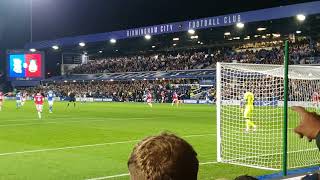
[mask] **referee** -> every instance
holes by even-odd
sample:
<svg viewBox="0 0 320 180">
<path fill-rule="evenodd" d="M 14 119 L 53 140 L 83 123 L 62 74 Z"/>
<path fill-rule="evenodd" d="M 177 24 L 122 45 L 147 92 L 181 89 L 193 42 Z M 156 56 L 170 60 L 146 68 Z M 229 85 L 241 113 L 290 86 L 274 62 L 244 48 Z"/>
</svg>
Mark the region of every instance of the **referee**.
<svg viewBox="0 0 320 180">
<path fill-rule="evenodd" d="M 67 109 L 72 101 L 74 104 L 74 108 L 76 106 L 76 102 L 75 93 L 74 92 L 70 92 L 69 95 L 69 101 L 67 107 Z"/>
</svg>

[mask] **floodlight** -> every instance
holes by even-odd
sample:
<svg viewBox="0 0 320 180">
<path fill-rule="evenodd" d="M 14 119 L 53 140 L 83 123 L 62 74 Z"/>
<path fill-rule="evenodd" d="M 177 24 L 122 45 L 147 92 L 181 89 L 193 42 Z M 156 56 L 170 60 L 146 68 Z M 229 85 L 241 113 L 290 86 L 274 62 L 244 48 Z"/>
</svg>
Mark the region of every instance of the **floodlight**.
<svg viewBox="0 0 320 180">
<path fill-rule="evenodd" d="M 79 46 L 84 47 L 86 44 L 84 42 L 80 42 L 79 45 Z"/>
<path fill-rule="evenodd" d="M 258 31 L 264 31 L 268 28 L 262 27 L 257 28 Z"/>
<path fill-rule="evenodd" d="M 302 14 L 297 14 L 299 15 L 296 15 L 297 20 L 300 21 L 304 21 L 306 18 L 306 16 Z"/>
<path fill-rule="evenodd" d="M 241 29 L 244 28 L 244 24 L 240 22 L 236 24 L 237 28 Z"/>
<path fill-rule="evenodd" d="M 151 39 L 151 35 L 145 35 L 145 39 L 150 40 Z"/>
<path fill-rule="evenodd" d="M 192 35 L 195 34 L 195 30 L 194 29 L 190 29 L 189 28 L 188 33 Z"/>
</svg>

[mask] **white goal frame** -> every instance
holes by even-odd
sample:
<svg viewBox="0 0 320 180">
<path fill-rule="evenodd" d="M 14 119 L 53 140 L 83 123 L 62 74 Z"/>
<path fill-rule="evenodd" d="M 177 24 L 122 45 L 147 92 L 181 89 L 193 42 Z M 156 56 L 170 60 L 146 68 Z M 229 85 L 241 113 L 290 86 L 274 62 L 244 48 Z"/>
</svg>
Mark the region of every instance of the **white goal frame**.
<svg viewBox="0 0 320 180">
<path fill-rule="evenodd" d="M 282 78 L 284 73 L 284 69 L 282 65 L 267 65 L 232 63 L 222 63 L 218 62 L 216 68 L 216 108 L 217 144 L 217 162 L 227 163 L 262 169 L 273 170 L 280 170 L 282 165 L 282 161 L 279 161 L 280 164 L 275 167 L 266 165 L 258 165 L 247 163 L 242 163 L 240 159 L 251 158 L 256 158 L 260 156 L 244 157 L 238 158 L 239 162 L 235 159 L 224 159 L 223 155 L 222 140 L 222 117 L 222 91 L 222 66 L 226 65 L 233 66 L 244 66 L 243 70 L 248 66 L 265 66 L 270 68 L 265 71 L 264 70 L 262 74 L 269 75 L 269 69 L 275 68 L 277 71 L 270 70 L 270 75 L 275 77 Z M 319 88 L 320 86 L 320 66 L 309 66 L 293 65 L 289 67 L 289 80 L 308 81 L 308 80 L 313 81 L 319 82 Z M 301 144 L 305 145 L 306 149 L 301 148 L 293 151 L 288 150 L 288 154 L 295 154 L 290 158 L 293 159 L 296 157 L 300 158 L 299 153 L 304 153 L 304 151 L 313 151 L 310 154 L 312 156 L 319 157 L 319 163 L 315 162 L 317 161 L 302 160 L 300 165 L 298 161 L 297 163 L 288 163 L 288 168 L 294 168 L 303 167 L 320 164 L 320 152 L 318 155 L 313 152 L 319 151 L 316 147 L 312 148 L 307 143 L 309 142 L 303 142 L 306 140 L 297 140 L 290 136 L 288 139 L 288 146 L 290 146 L 289 142 L 294 143 Z M 310 103 L 306 101 L 301 101 L 296 100 L 292 101 L 288 101 L 288 107 L 295 105 L 303 106 L 308 108 L 310 105 Z M 272 156 L 276 155 L 280 157 L 282 155 L 282 151 L 271 154 L 264 154 L 260 157 Z M 308 67 L 310 69 L 313 74 L 313 77 L 307 74 L 311 72 L 307 71 Z M 283 100 L 281 103 L 279 100 L 279 107 L 283 106 Z M 293 133 L 292 128 L 288 128 L 289 133 Z M 297 114 L 294 118 L 298 119 Z M 307 157 L 309 154 L 303 154 Z M 282 124 L 278 125 L 282 127 Z M 306 70 L 303 71 L 304 67 Z M 260 73 L 259 71 L 254 71 Z"/>
</svg>

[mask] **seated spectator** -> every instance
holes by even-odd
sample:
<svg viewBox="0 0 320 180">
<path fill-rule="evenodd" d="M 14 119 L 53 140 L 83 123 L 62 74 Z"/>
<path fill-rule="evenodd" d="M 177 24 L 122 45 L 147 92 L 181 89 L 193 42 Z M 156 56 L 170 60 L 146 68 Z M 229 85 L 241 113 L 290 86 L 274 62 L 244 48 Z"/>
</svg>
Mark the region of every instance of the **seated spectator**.
<svg viewBox="0 0 320 180">
<path fill-rule="evenodd" d="M 314 173 L 314 174 L 304 176 L 302 179 L 303 180 L 319 180 L 320 178 L 319 174 L 318 173 Z"/>
<path fill-rule="evenodd" d="M 182 139 L 172 134 L 163 133 L 157 136 L 152 136 L 147 138 L 143 140 L 135 146 L 131 155 L 128 162 L 128 167 L 130 174 L 132 180 L 196 180 L 198 172 L 199 164 L 197 157 L 197 154 L 189 143 Z"/>
</svg>

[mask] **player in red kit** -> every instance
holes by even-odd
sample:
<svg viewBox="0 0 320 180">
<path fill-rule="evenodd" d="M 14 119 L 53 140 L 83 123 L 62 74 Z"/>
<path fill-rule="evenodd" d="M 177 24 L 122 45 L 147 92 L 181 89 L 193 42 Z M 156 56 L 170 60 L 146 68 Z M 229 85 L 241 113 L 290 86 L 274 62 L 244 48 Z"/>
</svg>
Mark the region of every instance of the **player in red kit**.
<svg viewBox="0 0 320 180">
<path fill-rule="evenodd" d="M 162 103 L 166 102 L 165 101 L 165 91 L 162 91 L 161 94 L 161 99 L 162 97 L 161 102 Z"/>
<path fill-rule="evenodd" d="M 317 107 L 319 107 L 320 99 L 320 94 L 318 92 L 314 92 L 312 96 L 312 104 Z"/>
<path fill-rule="evenodd" d="M 25 106 L 24 105 L 27 99 L 27 93 L 25 92 L 22 93 L 21 102 L 21 106 Z"/>
<path fill-rule="evenodd" d="M 146 99 L 147 103 L 151 108 L 152 106 L 152 95 L 150 91 L 148 91 L 147 94 Z"/>
<path fill-rule="evenodd" d="M 42 93 L 37 93 L 34 97 L 34 101 L 36 105 L 36 107 L 38 114 L 39 119 L 43 118 L 41 116 L 41 114 L 43 109 L 44 97 L 40 94 Z"/>
<path fill-rule="evenodd" d="M 2 107 L 4 99 L 4 95 L 0 90 L 0 111 L 2 111 Z"/>
<path fill-rule="evenodd" d="M 176 92 L 174 92 L 172 98 L 172 107 L 175 103 L 178 107 L 179 102 L 178 95 Z"/>
</svg>

